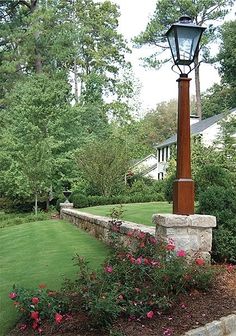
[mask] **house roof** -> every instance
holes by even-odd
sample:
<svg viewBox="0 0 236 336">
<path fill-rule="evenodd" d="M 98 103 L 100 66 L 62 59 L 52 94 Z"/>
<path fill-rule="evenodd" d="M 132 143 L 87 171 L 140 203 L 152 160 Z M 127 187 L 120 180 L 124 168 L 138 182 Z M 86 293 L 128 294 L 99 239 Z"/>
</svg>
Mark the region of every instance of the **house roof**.
<svg viewBox="0 0 236 336">
<path fill-rule="evenodd" d="M 135 166 L 140 164 L 144 162 L 150 158 L 152 157 L 155 158 L 157 157 L 153 154 L 151 154 L 146 157 L 141 159 L 133 160 L 132 161 L 132 167 L 136 167 Z"/>
<path fill-rule="evenodd" d="M 225 115 L 226 114 L 220 113 L 222 114 L 215 115 L 211 117 L 200 121 L 191 125 L 191 135 L 195 135 L 199 134 L 217 122 L 222 119 Z M 177 142 L 177 134 L 175 134 L 163 142 L 158 144 L 157 144 L 156 148 L 160 148 L 173 144 Z"/>
</svg>

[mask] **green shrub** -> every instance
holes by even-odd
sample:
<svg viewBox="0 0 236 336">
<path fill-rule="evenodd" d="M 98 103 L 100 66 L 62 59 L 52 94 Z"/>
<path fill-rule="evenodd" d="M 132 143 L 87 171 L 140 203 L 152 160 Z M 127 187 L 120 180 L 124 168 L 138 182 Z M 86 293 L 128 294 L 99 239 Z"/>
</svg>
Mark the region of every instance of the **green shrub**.
<svg viewBox="0 0 236 336">
<path fill-rule="evenodd" d="M 165 190 L 165 180 L 153 180 L 153 182 L 151 186 L 151 191 L 158 194 L 164 194 Z"/>
<path fill-rule="evenodd" d="M 198 198 L 202 192 L 206 191 L 209 187 L 215 186 L 219 186 L 224 188 L 225 189 L 230 189 L 232 184 L 231 181 L 231 173 L 225 169 L 221 166 L 214 164 L 207 164 L 199 171 L 195 178 L 195 190 L 196 198 Z"/>
<path fill-rule="evenodd" d="M 56 203 L 55 207 L 58 212 L 60 212 L 60 203 L 66 202 L 65 201 L 65 197 L 61 195 L 57 200 Z"/>
<path fill-rule="evenodd" d="M 151 193 L 153 194 L 141 193 L 135 193 L 130 195 L 106 196 L 92 196 L 78 195 L 73 193 L 70 199 L 73 203 L 75 208 L 81 208 L 85 207 L 102 205 L 115 204 L 137 203 L 149 202 L 164 201 L 164 197 L 163 194 Z"/>
<path fill-rule="evenodd" d="M 222 226 L 213 231 L 213 258 L 224 262 L 229 261 L 235 263 L 236 263 L 236 227 L 234 227 L 234 230 L 231 230 Z"/>
<path fill-rule="evenodd" d="M 226 187 L 213 185 L 208 187 L 205 191 L 201 192 L 199 196 L 199 206 L 198 211 L 203 214 L 213 215 L 217 217 L 218 224 L 222 224 L 227 225 L 227 222 L 234 218 L 236 213 L 236 194 L 234 190 L 230 188 L 226 189 Z"/>
<path fill-rule="evenodd" d="M 26 223 L 31 222 L 46 220 L 48 219 L 49 215 L 48 213 L 42 212 L 38 212 L 37 216 L 33 213 L 28 214 L 24 213 L 8 213 L 0 214 L 0 228 L 8 227 L 22 224 Z"/>
<path fill-rule="evenodd" d="M 72 193 L 72 195 L 70 197 L 70 201 L 73 203 L 75 207 L 79 208 L 88 207 L 89 205 L 88 199 L 84 194 Z"/>
<path fill-rule="evenodd" d="M 139 193 L 143 193 L 143 194 L 148 192 L 149 190 L 149 186 L 146 185 L 144 181 L 144 180 L 139 179 L 139 180 L 134 181 L 131 187 L 128 189 L 128 193 L 131 194 Z"/>
<path fill-rule="evenodd" d="M 164 194 L 165 200 L 169 202 L 170 204 L 173 200 L 173 185 L 175 178 L 176 180 L 176 176 L 177 175 L 173 174 L 171 175 L 164 180 Z"/>
<path fill-rule="evenodd" d="M 199 207 L 198 211 L 203 214 L 207 214 L 211 215 L 216 216 L 217 222 L 217 228 L 213 232 L 213 245 L 212 254 L 213 258 L 217 261 L 236 261 L 236 222 L 235 218 L 236 210 L 236 193 L 234 189 L 230 187 L 226 188 L 222 186 L 213 185 L 208 187 L 205 191 L 201 191 L 199 195 Z"/>
</svg>

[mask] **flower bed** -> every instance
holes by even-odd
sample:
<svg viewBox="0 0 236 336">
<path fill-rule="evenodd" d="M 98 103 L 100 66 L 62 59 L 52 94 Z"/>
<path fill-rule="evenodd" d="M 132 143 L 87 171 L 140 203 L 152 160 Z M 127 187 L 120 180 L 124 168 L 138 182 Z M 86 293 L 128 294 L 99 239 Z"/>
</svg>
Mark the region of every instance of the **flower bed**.
<svg viewBox="0 0 236 336">
<path fill-rule="evenodd" d="M 38 333 L 44 334 L 44 324 L 50 322 L 54 330 L 60 330 L 66 320 L 72 317 L 76 311 L 86 315 L 86 324 L 98 330 L 109 329 L 116 319 L 122 317 L 131 321 L 152 320 L 158 314 L 166 314 L 182 294 L 195 290 L 206 290 L 212 286 L 214 278 L 212 268 L 205 264 L 204 260 L 200 258 L 191 263 L 187 262 L 184 250 L 175 250 L 175 246 L 173 241 L 166 242 L 158 241 L 151 235 L 136 229 L 130 231 L 126 234 L 131 243 L 126 243 L 126 247 L 120 243 L 119 237 L 121 229 L 121 223 L 114 222 L 109 237 L 111 243 L 114 248 L 111 256 L 107 259 L 101 272 L 97 273 L 89 269 L 85 260 L 79 256 L 74 257 L 79 270 L 78 276 L 75 281 L 67 280 L 61 293 L 55 293 L 51 296 L 51 291 L 41 288 L 34 293 L 21 288 L 14 288 L 10 296 L 17 308 L 22 314 L 22 321 L 21 328 L 31 328 Z"/>
</svg>

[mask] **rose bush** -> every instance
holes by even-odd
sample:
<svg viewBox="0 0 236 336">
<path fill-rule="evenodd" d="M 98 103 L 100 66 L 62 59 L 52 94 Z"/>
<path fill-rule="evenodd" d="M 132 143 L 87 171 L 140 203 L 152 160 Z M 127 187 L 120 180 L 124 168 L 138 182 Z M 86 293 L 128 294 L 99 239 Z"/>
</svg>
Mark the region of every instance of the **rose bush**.
<svg viewBox="0 0 236 336">
<path fill-rule="evenodd" d="M 31 290 L 19 287 L 13 286 L 13 291 L 9 294 L 9 298 L 14 301 L 13 302 L 15 306 L 22 315 L 21 317 L 22 323 L 19 330 L 25 330 L 28 326 L 39 333 L 43 332 L 41 326 L 43 320 L 50 319 L 53 323 L 58 324 L 63 320 L 63 316 L 68 310 L 68 301 L 66 297 L 56 292 L 52 291 L 46 289 L 45 285 L 39 285 L 39 288 L 35 290 Z"/>
<path fill-rule="evenodd" d="M 114 248 L 110 257 L 106 260 L 103 268 L 101 272 L 96 274 L 90 270 L 86 261 L 78 255 L 75 257 L 75 261 L 79 268 L 78 277 L 74 282 L 67 280 L 64 289 L 73 293 L 77 293 L 80 298 L 80 303 L 90 316 L 89 320 L 99 327 L 109 326 L 119 315 L 127 316 L 132 319 L 135 318 L 152 318 L 156 310 L 165 310 L 169 308 L 176 299 L 179 294 L 193 289 L 208 289 L 212 282 L 213 278 L 212 269 L 200 257 L 196 256 L 196 260 L 191 263 L 187 261 L 185 250 L 176 250 L 174 241 L 170 240 L 169 242 L 158 241 L 153 237 L 143 232 L 136 230 L 128 232 L 127 236 L 130 240 L 130 244 L 126 249 L 119 242 L 119 238 L 121 223 L 113 221 L 113 229 L 110 236 L 111 240 L 111 244 Z"/>
</svg>

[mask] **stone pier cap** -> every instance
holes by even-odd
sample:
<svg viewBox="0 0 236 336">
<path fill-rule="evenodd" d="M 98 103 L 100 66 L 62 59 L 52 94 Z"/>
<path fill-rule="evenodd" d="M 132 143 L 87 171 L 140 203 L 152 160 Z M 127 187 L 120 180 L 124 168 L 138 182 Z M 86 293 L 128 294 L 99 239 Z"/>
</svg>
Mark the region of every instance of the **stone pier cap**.
<svg viewBox="0 0 236 336">
<path fill-rule="evenodd" d="M 152 216 L 152 220 L 154 224 L 163 226 L 164 227 L 190 227 L 207 228 L 211 228 L 216 227 L 216 218 L 215 216 L 207 215 L 201 215 L 197 214 L 191 215 L 186 215 L 164 214 L 155 214 Z"/>
</svg>

